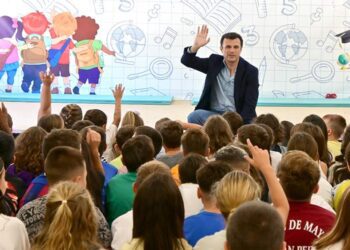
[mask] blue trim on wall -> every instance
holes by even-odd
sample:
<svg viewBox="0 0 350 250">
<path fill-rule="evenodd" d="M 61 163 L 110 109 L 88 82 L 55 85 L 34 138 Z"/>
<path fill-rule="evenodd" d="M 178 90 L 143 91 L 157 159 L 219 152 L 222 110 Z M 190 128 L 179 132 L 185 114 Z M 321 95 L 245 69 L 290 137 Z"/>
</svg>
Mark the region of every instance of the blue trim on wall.
<svg viewBox="0 0 350 250">
<path fill-rule="evenodd" d="M 87 95 L 52 95 L 52 103 L 72 103 L 95 104 L 114 104 L 114 97 L 111 95 L 93 95 L 95 96 Z M 122 103 L 125 104 L 155 105 L 170 105 L 173 99 L 173 96 L 123 96 Z M 40 94 L 30 94 L 32 93 L 24 94 L 18 94 L 14 95 L 9 93 L 0 94 L 0 100 L 4 102 L 31 102 L 35 103 L 40 102 Z"/>
<path fill-rule="evenodd" d="M 348 99 L 343 98 L 339 99 L 307 98 L 259 98 L 257 106 L 268 107 L 350 107 L 350 98 Z M 193 98 L 192 101 L 192 105 L 196 105 L 198 104 L 199 98 Z"/>
</svg>

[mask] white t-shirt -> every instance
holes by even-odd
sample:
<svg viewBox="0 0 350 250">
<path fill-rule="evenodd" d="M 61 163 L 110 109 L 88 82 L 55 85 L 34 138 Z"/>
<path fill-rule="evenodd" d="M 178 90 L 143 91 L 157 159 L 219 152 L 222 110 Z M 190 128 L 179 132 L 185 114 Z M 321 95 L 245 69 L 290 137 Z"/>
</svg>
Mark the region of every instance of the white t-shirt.
<svg viewBox="0 0 350 250">
<path fill-rule="evenodd" d="M 196 250 L 224 250 L 224 247 L 226 239 L 226 229 L 225 229 L 218 232 L 213 235 L 207 236 L 199 240 L 193 249 Z"/>
<path fill-rule="evenodd" d="M 28 250 L 30 249 L 30 245 L 29 240 L 25 226 L 22 221 L 15 217 L 11 217 L 4 215 L 0 214 L 0 249 L 9 250 Z"/>
<path fill-rule="evenodd" d="M 198 184 L 196 184 L 190 183 L 180 184 L 179 188 L 183 199 L 185 211 L 185 219 L 189 216 L 197 214 L 203 209 L 203 205 L 201 201 L 197 196 Z"/>
<path fill-rule="evenodd" d="M 111 228 L 113 238 L 112 245 L 111 245 L 113 250 L 120 250 L 123 245 L 128 242 L 132 240 L 133 219 L 133 210 L 132 210 L 116 218 L 113 222 Z"/>
</svg>

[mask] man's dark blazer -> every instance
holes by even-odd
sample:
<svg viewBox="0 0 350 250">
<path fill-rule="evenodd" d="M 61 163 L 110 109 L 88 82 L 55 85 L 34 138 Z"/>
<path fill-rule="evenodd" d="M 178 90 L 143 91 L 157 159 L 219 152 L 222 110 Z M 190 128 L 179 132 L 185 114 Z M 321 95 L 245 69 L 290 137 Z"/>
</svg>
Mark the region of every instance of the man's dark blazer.
<svg viewBox="0 0 350 250">
<path fill-rule="evenodd" d="M 236 70 L 234 82 L 234 97 L 236 110 L 242 117 L 245 123 L 250 123 L 252 119 L 256 117 L 256 113 L 255 109 L 258 101 L 258 89 L 259 85 L 258 76 L 258 69 L 249 63 L 241 57 L 240 57 L 238 65 Z M 211 92 L 213 84 L 217 84 L 217 78 L 218 74 L 225 65 L 223 61 L 224 57 L 213 53 L 209 58 L 198 58 L 195 53 L 188 53 L 188 48 L 187 46 L 181 59 L 181 63 L 188 67 L 192 68 L 206 74 L 207 75 L 205 81 L 204 88 L 199 101 L 195 109 L 199 109 L 210 110 Z"/>
</svg>

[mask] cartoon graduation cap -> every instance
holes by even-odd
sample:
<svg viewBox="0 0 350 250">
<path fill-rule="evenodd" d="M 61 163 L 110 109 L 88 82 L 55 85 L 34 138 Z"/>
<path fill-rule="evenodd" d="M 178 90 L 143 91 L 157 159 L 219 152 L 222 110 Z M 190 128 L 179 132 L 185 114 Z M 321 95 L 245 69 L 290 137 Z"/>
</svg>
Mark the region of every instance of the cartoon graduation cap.
<svg viewBox="0 0 350 250">
<path fill-rule="evenodd" d="M 341 39 L 341 43 L 350 43 L 350 30 L 346 30 L 348 31 L 345 31 L 334 36 L 341 38 L 339 39 Z"/>
</svg>

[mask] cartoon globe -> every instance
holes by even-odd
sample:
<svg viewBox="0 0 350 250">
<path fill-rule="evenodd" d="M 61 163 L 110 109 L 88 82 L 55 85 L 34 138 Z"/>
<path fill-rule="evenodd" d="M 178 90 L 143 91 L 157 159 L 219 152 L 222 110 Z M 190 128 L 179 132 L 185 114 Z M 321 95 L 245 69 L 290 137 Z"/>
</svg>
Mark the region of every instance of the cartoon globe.
<svg viewBox="0 0 350 250">
<path fill-rule="evenodd" d="M 123 59 L 136 57 L 138 55 L 144 50 L 146 44 L 146 40 L 144 32 L 138 27 L 130 23 L 123 23 L 125 24 L 120 24 L 113 27 L 110 32 L 108 40 L 110 45 L 117 53 L 117 57 L 123 57 Z"/>
<path fill-rule="evenodd" d="M 284 64 L 288 64 L 291 62 L 299 60 L 306 54 L 308 47 L 308 42 L 307 38 L 304 33 L 296 28 L 294 24 L 291 24 L 282 26 L 275 31 L 272 35 L 270 39 L 270 50 L 273 56 L 280 62 Z"/>
</svg>

